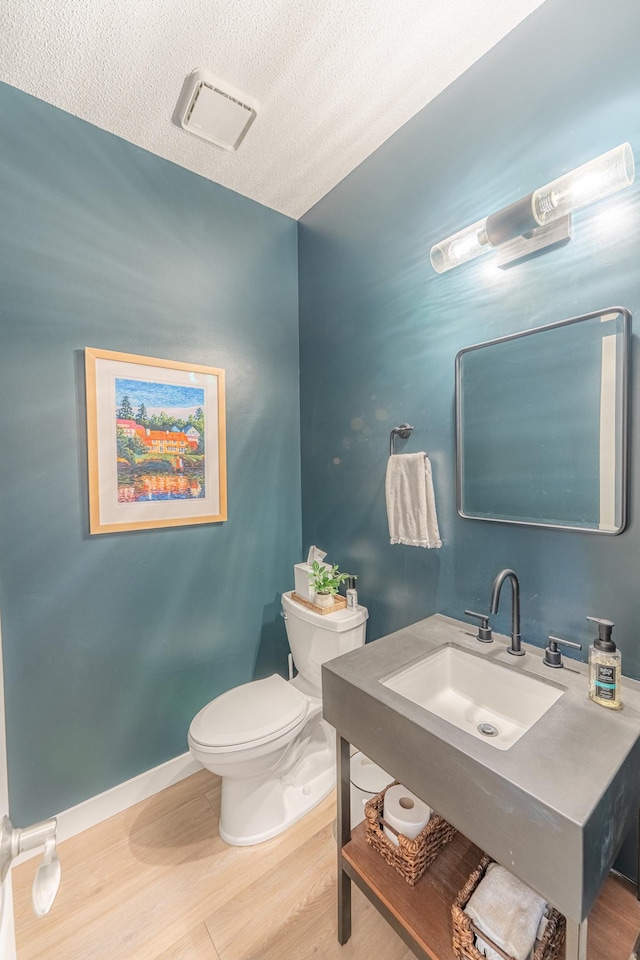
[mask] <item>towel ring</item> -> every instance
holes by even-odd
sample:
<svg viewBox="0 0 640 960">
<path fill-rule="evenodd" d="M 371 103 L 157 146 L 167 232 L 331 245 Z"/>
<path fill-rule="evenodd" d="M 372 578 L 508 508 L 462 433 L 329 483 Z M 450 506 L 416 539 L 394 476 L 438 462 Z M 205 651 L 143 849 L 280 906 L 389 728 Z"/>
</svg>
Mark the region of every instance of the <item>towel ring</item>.
<svg viewBox="0 0 640 960">
<path fill-rule="evenodd" d="M 413 430 L 413 427 L 407 423 L 404 423 L 399 426 L 393 428 L 390 433 L 390 440 L 389 457 L 395 454 L 395 437 L 396 435 L 403 439 L 407 439 L 411 434 Z"/>
</svg>

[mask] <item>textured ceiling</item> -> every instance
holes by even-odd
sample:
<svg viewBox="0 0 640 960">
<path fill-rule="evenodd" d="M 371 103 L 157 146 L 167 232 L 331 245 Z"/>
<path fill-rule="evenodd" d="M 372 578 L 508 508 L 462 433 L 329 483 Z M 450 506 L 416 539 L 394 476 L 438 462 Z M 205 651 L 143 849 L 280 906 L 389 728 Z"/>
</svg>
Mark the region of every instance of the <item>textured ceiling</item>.
<svg viewBox="0 0 640 960">
<path fill-rule="evenodd" d="M 543 2 L 538 0 L 235 0 L 2 0 L 0 7 L 0 79 L 173 162 L 296 219 L 306 211 L 435 96 Z M 259 102 L 259 115 L 237 152 L 228 152 L 188 134 L 171 121 L 186 76 L 196 67 L 205 68 Z"/>
</svg>

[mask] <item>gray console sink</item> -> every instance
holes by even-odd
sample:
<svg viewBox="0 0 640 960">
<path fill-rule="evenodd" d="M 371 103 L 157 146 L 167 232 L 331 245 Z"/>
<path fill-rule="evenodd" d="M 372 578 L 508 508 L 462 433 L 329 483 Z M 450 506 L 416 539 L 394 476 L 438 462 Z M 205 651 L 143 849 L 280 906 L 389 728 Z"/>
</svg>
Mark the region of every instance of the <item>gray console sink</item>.
<svg viewBox="0 0 640 960">
<path fill-rule="evenodd" d="M 623 710 L 609 711 L 589 701 L 586 665 L 565 659 L 565 668 L 552 672 L 542 664 L 542 650 L 525 644 L 526 656 L 516 659 L 506 654 L 507 638 L 495 636 L 495 643 L 480 645 L 475 639 L 475 627 L 437 614 L 322 665 L 324 718 L 343 736 L 443 815 L 466 836 L 545 897 L 571 920 L 580 923 L 587 915 L 638 809 L 640 799 L 640 683 L 622 679 Z M 516 710 L 510 721 L 521 725 L 511 743 L 497 750 L 490 740 L 464 727 L 465 710 L 471 715 L 479 703 L 484 711 L 498 704 L 501 723 L 508 713 L 507 707 Z M 534 691 L 528 707 L 513 701 L 523 700 L 522 690 Z M 447 716 L 443 701 L 462 698 Z M 532 710 L 537 694 L 543 691 L 542 710 Z M 477 668 L 476 679 L 465 679 L 466 667 Z M 452 667 L 443 662 L 452 655 L 457 661 Z"/>
</svg>

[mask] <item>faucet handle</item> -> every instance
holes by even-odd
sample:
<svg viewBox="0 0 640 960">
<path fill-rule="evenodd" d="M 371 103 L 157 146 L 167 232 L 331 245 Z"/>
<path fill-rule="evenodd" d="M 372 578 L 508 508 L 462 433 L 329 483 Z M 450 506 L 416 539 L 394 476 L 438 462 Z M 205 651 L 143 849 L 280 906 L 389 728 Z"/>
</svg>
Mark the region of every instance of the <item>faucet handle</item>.
<svg viewBox="0 0 640 960">
<path fill-rule="evenodd" d="M 549 645 L 545 650 L 545 655 L 543 660 L 543 664 L 549 667 L 556 668 L 561 668 L 564 666 L 561 653 L 557 647 L 558 644 L 575 649 L 582 649 L 582 644 L 549 635 L 548 639 Z"/>
<path fill-rule="evenodd" d="M 493 642 L 492 633 L 488 614 L 477 613 L 470 610 L 464 610 L 466 615 L 477 619 L 480 621 L 476 638 L 479 642 L 488 643 Z"/>
</svg>

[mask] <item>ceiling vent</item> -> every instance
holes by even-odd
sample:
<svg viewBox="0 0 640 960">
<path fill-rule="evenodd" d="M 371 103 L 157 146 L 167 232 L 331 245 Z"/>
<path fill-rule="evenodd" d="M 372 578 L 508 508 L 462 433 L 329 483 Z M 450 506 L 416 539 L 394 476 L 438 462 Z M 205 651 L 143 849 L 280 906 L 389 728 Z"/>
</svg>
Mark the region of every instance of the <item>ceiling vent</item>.
<svg viewBox="0 0 640 960">
<path fill-rule="evenodd" d="M 188 132 L 228 150 L 237 150 L 257 114 L 257 103 L 226 82 L 220 80 L 206 70 L 198 68 L 193 71 L 186 80 L 177 110 L 177 119 L 180 126 Z"/>
</svg>

